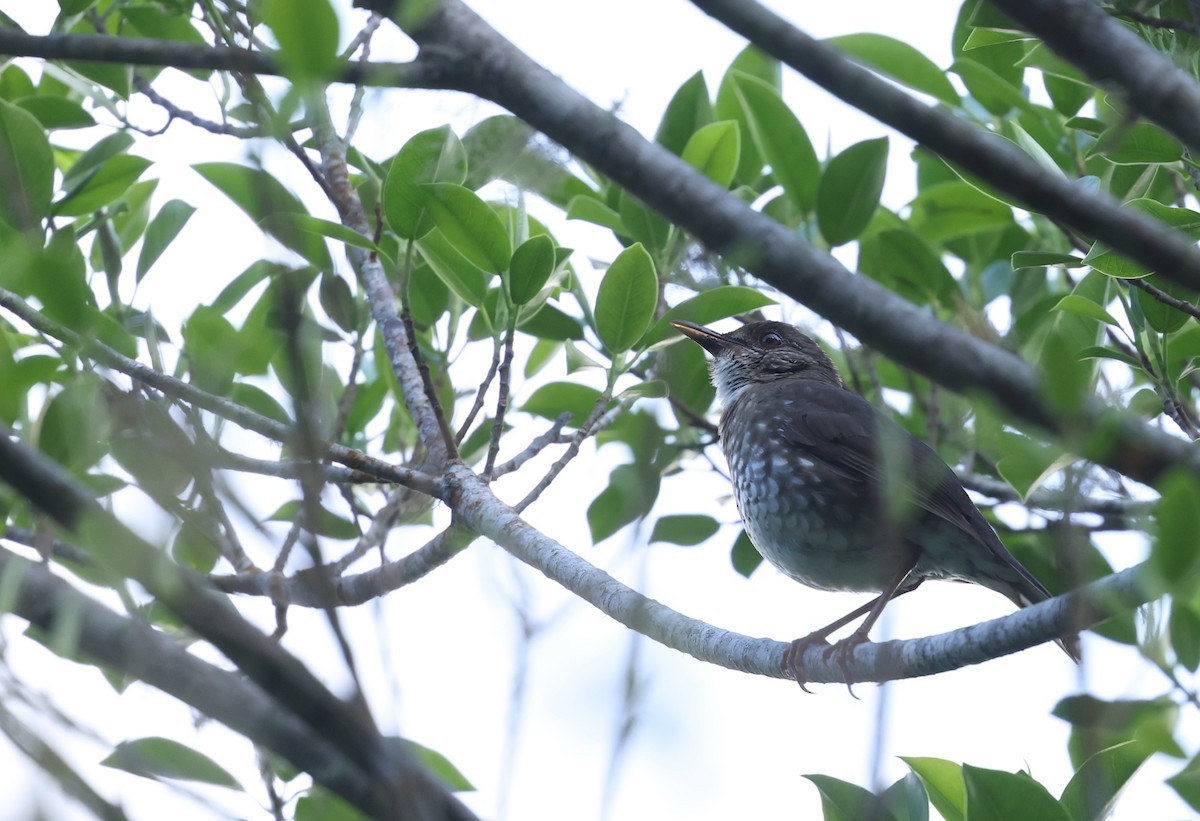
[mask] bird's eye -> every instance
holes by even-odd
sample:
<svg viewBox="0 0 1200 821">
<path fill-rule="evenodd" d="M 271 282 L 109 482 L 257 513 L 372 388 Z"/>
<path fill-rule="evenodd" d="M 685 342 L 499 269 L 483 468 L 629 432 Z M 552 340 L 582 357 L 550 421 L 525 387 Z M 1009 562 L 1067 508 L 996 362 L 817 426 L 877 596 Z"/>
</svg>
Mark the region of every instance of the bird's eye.
<svg viewBox="0 0 1200 821">
<path fill-rule="evenodd" d="M 760 337 L 760 344 L 765 348 L 772 349 L 780 347 L 783 343 L 783 339 L 781 335 L 775 332 L 767 332 Z"/>
</svg>

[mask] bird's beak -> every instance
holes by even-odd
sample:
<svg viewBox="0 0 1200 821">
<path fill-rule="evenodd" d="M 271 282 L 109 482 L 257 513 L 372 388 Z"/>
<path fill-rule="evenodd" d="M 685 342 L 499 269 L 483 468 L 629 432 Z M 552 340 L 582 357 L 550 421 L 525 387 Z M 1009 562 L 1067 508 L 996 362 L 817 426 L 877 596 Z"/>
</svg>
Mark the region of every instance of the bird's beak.
<svg viewBox="0 0 1200 821">
<path fill-rule="evenodd" d="M 715 357 L 732 347 L 741 346 L 738 342 L 710 329 L 692 322 L 681 320 L 676 320 L 671 323 L 677 330 L 697 343 Z"/>
</svg>

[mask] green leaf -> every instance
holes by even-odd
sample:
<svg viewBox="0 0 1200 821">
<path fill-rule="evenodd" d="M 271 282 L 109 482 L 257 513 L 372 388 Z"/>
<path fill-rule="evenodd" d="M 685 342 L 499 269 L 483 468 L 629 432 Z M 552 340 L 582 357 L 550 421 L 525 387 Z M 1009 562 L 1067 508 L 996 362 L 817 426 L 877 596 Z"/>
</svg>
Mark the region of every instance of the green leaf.
<svg viewBox="0 0 1200 821">
<path fill-rule="evenodd" d="M 147 159 L 131 155 L 118 155 L 108 160 L 81 184 L 53 206 L 53 212 L 59 216 L 78 216 L 91 213 L 118 200 L 149 167 L 152 163 Z"/>
<path fill-rule="evenodd" d="M 512 253 L 507 231 L 497 214 L 474 193 L 464 187 L 450 183 L 431 183 L 420 186 L 426 197 L 426 205 L 437 227 L 458 252 L 486 273 L 501 273 L 507 269 Z"/>
<path fill-rule="evenodd" d="M 566 382 L 552 382 L 537 389 L 521 407 L 522 411 L 548 419 L 555 420 L 564 413 L 570 413 L 568 424 L 578 427 L 591 414 L 601 394 L 598 390 L 581 384 Z"/>
<path fill-rule="evenodd" d="M 649 347 L 664 341 L 675 342 L 682 338 L 670 322 L 677 320 L 685 320 L 701 324 L 707 324 L 721 319 L 755 310 L 768 305 L 775 304 L 775 300 L 756 289 L 746 286 L 719 286 L 702 292 L 671 308 L 654 325 L 642 341 L 642 346 Z"/>
<path fill-rule="evenodd" d="M 748 578 L 763 561 L 763 557 L 752 544 L 744 529 L 736 539 L 731 549 L 731 562 L 735 570 L 740 574 Z"/>
<path fill-rule="evenodd" d="M 318 297 L 322 308 L 329 317 L 343 330 L 349 333 L 355 331 L 359 325 L 358 306 L 349 285 L 346 280 L 330 271 L 322 273 L 318 290 Z"/>
<path fill-rule="evenodd" d="M 1180 161 L 1184 155 L 1182 146 L 1159 127 L 1147 122 L 1137 122 L 1132 124 L 1118 123 L 1103 133 L 1089 152 L 1087 157 L 1100 156 L 1117 165 L 1170 164 Z"/>
<path fill-rule="evenodd" d="M 482 306 L 487 293 L 488 277 L 464 256 L 459 251 L 439 230 L 433 230 L 417 241 L 417 248 L 429 266 L 452 291 L 469 304 L 477 308 Z"/>
<path fill-rule="evenodd" d="M 67 385 L 48 402 L 38 427 L 37 440 L 40 450 L 67 468 L 79 472 L 91 467 L 108 451 L 108 433 L 110 426 L 99 380 L 93 377 L 81 377 Z"/>
<path fill-rule="evenodd" d="M 1156 506 L 1156 535 L 1150 557 L 1150 566 L 1155 569 L 1162 584 L 1170 591 L 1176 591 L 1185 596 L 1194 595 L 1196 575 L 1200 567 L 1200 557 L 1195 548 L 1195 537 L 1200 531 L 1200 491 L 1194 478 L 1182 470 L 1176 470 L 1167 475 L 1160 488 L 1161 497 Z"/>
<path fill-rule="evenodd" d="M 738 91 L 739 74 L 755 78 L 766 85 L 778 97 L 781 86 L 781 66 L 777 60 L 751 45 L 737 55 L 726 72 L 718 88 L 714 109 L 714 117 L 718 120 L 736 120 L 743 134 L 751 134 L 750 115 L 742 96 Z M 744 140 L 742 147 L 736 179 L 745 184 L 751 184 L 760 176 L 764 163 L 764 158 L 753 140 Z"/>
<path fill-rule="evenodd" d="M 650 538 L 650 542 L 667 542 L 684 546 L 693 546 L 705 541 L 714 535 L 719 530 L 719 523 L 711 516 L 699 514 L 680 514 L 660 517 L 656 522 Z"/>
<path fill-rule="evenodd" d="M 280 58 L 288 74 L 295 80 L 313 80 L 330 75 L 336 65 L 339 34 L 339 20 L 329 0 L 261 0 L 259 7 L 263 20 L 272 31 L 280 46 Z"/>
<path fill-rule="evenodd" d="M 1043 786 L 1024 773 L 1013 774 L 997 770 L 986 769 L 964 764 L 962 769 L 967 798 L 966 802 L 968 818 L 972 821 L 1010 821 L 1015 818 L 1020 818 L 1024 821 L 1073 821 L 1068 813 Z"/>
<path fill-rule="evenodd" d="M 357 539 L 361 534 L 358 528 L 353 522 L 336 515 L 321 505 L 318 511 L 318 521 L 315 525 L 309 521 L 304 523 L 305 529 L 317 535 L 340 540 Z M 265 519 L 269 521 L 277 521 L 291 523 L 295 521 L 307 507 L 301 500 L 293 500 L 283 504 L 272 514 Z"/>
<path fill-rule="evenodd" d="M 621 190 L 618 205 L 621 222 L 628 231 L 628 235 L 654 252 L 661 253 L 667 249 L 672 235 L 672 226 L 666 219 L 643 204 L 631 194 Z"/>
<path fill-rule="evenodd" d="M 862 787 L 827 775 L 807 774 L 802 776 L 812 782 L 820 792 L 824 821 L 861 821 L 861 819 L 878 819 L 878 821 L 896 821 L 894 816 L 884 805 L 881 799 Z"/>
<path fill-rule="evenodd" d="M 804 214 L 810 213 L 816 205 L 818 184 L 821 174 L 820 162 L 805 130 L 790 108 L 783 102 L 776 87 L 752 76 L 733 74 L 733 89 L 745 113 L 744 121 L 754 144 L 770 166 L 772 175 L 783 188 L 787 197 Z"/>
<path fill-rule="evenodd" d="M 170 739 L 155 737 L 147 737 L 119 744 L 110 755 L 102 761 L 103 765 L 155 780 L 160 780 L 165 778 L 194 781 L 234 789 L 242 789 L 236 779 L 208 756 Z"/>
<path fill-rule="evenodd" d="M 854 239 L 868 226 L 878 207 L 885 177 L 888 151 L 888 139 L 884 137 L 858 143 L 848 148 L 830 161 L 820 179 L 817 192 L 817 216 L 821 233 L 829 244 L 836 247 Z"/>
<path fill-rule="evenodd" d="M 604 345 L 614 354 L 629 350 L 643 336 L 653 317 L 658 295 L 658 283 L 652 259 L 639 242 L 626 248 L 611 264 L 600 285 L 595 308 L 596 331 Z"/>
<path fill-rule="evenodd" d="M 77 102 L 60 97 L 34 96 L 20 99 L 15 102 L 18 106 L 36 117 L 41 126 L 47 130 L 83 128 L 93 126 L 96 122 L 92 115 Z"/>
<path fill-rule="evenodd" d="M 1195 672 L 1200 666 L 1200 617 L 1188 603 L 1176 598 L 1171 601 L 1171 613 L 1169 623 L 1169 635 L 1178 663 L 1190 671 Z"/>
<path fill-rule="evenodd" d="M 279 402 L 267 392 L 257 386 L 244 382 L 235 382 L 229 392 L 229 397 L 232 401 L 271 419 L 286 425 L 291 425 L 295 422 Z"/>
<path fill-rule="evenodd" d="M 892 784 L 881 796 L 885 805 L 899 821 L 929 821 L 929 798 L 921 781 L 914 773 L 909 772 Z"/>
<path fill-rule="evenodd" d="M 418 133 L 403 146 L 392 162 L 383 186 L 384 213 L 389 226 L 402 238 L 412 240 L 420 237 L 433 228 L 432 218 L 425 214 L 426 198 L 419 185 L 429 183 L 462 184 L 467 176 L 467 156 L 464 147 L 448 125 Z"/>
<path fill-rule="evenodd" d="M 668 390 L 668 385 L 664 380 L 654 379 L 636 383 L 622 391 L 617 398 L 620 399 L 628 397 L 649 398 L 664 398 L 669 395 Z"/>
<path fill-rule="evenodd" d="M 1076 294 L 1069 294 L 1061 299 L 1051 310 L 1065 312 L 1083 316 L 1100 321 L 1115 327 L 1120 327 L 1119 323 L 1101 306 L 1086 297 Z"/>
<path fill-rule="evenodd" d="M 566 218 L 570 220 L 584 220 L 609 229 L 618 235 L 629 236 L 630 232 L 621 220 L 619 213 L 592 195 L 577 195 L 569 201 L 566 211 Z"/>
<path fill-rule="evenodd" d="M 858 33 L 829 38 L 826 42 L 844 51 L 860 62 L 888 77 L 949 105 L 957 107 L 960 103 L 960 97 L 941 69 L 916 49 L 908 44 L 880 34 L 868 33 Z"/>
<path fill-rule="evenodd" d="M 536 297 L 554 272 L 557 262 L 554 242 L 548 235 L 538 234 L 529 239 L 516 249 L 512 256 L 506 281 L 511 301 L 517 305 L 523 305 Z"/>
<path fill-rule="evenodd" d="M 981 191 L 971 183 L 961 180 L 954 180 L 930 185 L 922 189 L 911 205 L 910 226 L 926 241 L 936 246 L 951 240 L 990 232 L 1006 228 L 1014 223 L 1011 207 Z"/>
<path fill-rule="evenodd" d="M 409 740 L 404 740 L 405 746 L 428 768 L 452 791 L 472 791 L 476 789 L 467 778 L 441 753 Z"/>
<path fill-rule="evenodd" d="M 1043 267 L 1064 267 L 1068 268 L 1081 267 L 1086 263 L 1080 258 L 1071 254 L 1033 251 L 1018 251 L 1011 254 L 1011 265 L 1014 270 Z"/>
<path fill-rule="evenodd" d="M 287 190 L 275 176 L 259 168 L 224 162 L 210 162 L 193 165 L 194 169 L 210 183 L 232 200 L 237 206 L 281 244 L 303 257 L 318 269 L 327 270 L 332 267 L 332 259 L 323 238 L 298 228 L 295 222 L 270 218 L 277 214 L 308 214 L 297 197 Z"/>
<path fill-rule="evenodd" d="M 164 204 L 147 227 L 137 266 L 136 281 L 140 283 L 149 270 L 179 233 L 195 211 L 194 207 L 181 200 L 174 199 Z"/>
<path fill-rule="evenodd" d="M 1150 198 L 1138 198 L 1125 203 L 1126 207 L 1145 213 L 1181 231 L 1194 241 L 1200 240 L 1200 213 L 1183 208 L 1168 207 Z M 1123 256 L 1109 248 L 1101 242 L 1096 242 L 1084 258 L 1083 262 L 1104 274 L 1119 278 L 1136 278 L 1145 276 L 1152 272 L 1140 263 Z"/>
<path fill-rule="evenodd" d="M 689 140 L 683 151 L 682 158 L 722 187 L 729 187 L 736 171 L 740 153 L 740 135 L 736 121 L 722 121 L 704 126 L 695 132 Z"/>
<path fill-rule="evenodd" d="M 934 807 L 946 821 L 965 821 L 966 813 L 966 792 L 962 770 L 958 764 L 938 758 L 901 756 L 901 758 L 920 779 Z"/>
<path fill-rule="evenodd" d="M 1134 292 L 1139 306 L 1149 325 L 1159 333 L 1172 334 L 1184 327 L 1190 316 L 1183 311 L 1162 301 L 1157 297 L 1139 288 Z M 1173 297 L 1194 306 L 1197 302 L 1197 297 L 1195 292 L 1157 275 L 1149 275 L 1141 281 L 1165 293 L 1169 297 Z"/>
<path fill-rule="evenodd" d="M 1080 821 L 1084 819 L 1103 819 L 1108 817 L 1121 790 L 1154 750 L 1134 741 L 1116 745 L 1100 751 L 1088 759 L 1076 772 L 1064 790 L 1060 802 L 1071 818 Z"/>
<path fill-rule="evenodd" d="M 370 251 L 378 252 L 379 248 L 372 239 L 340 223 L 313 217 L 307 214 L 283 212 L 269 215 L 264 222 L 269 224 L 272 233 L 293 233 L 302 232 L 335 240 L 344 244 Z"/>
<path fill-rule="evenodd" d="M 1192 758 L 1180 772 L 1166 780 L 1167 784 L 1171 786 L 1175 791 L 1192 809 L 1200 811 L 1200 755 Z"/>
<path fill-rule="evenodd" d="M 961 295 L 958 284 L 942 261 L 939 254 L 918 234 L 906 228 L 895 228 L 870 233 L 860 238 L 858 264 L 858 270 L 917 304 L 941 303 L 947 305 L 953 304 Z"/>
<path fill-rule="evenodd" d="M 594 545 L 603 541 L 634 521 L 645 516 L 653 506 L 658 494 L 658 474 L 654 471 L 648 471 L 635 464 L 624 464 L 616 467 L 611 473 L 608 486 L 593 500 L 587 511 L 587 518 Z"/>
<path fill-rule="evenodd" d="M 713 122 L 714 116 L 709 94 L 702 72 L 698 72 L 683 83 L 669 102 L 657 131 L 655 140 L 676 155 L 681 155 L 689 139 L 696 131 Z"/>
</svg>

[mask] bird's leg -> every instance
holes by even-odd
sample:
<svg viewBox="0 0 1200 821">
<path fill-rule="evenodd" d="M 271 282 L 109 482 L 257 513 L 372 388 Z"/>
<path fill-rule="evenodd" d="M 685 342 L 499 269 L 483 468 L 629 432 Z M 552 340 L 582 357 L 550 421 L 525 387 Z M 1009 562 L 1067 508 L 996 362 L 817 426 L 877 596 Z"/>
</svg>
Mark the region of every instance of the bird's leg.
<svg viewBox="0 0 1200 821">
<path fill-rule="evenodd" d="M 908 586 L 903 586 L 915 567 L 915 559 L 912 564 L 905 567 L 879 596 L 828 625 L 804 637 L 792 641 L 783 656 L 781 667 L 784 673 L 790 675 L 805 692 L 811 692 L 805 685 L 807 681 L 803 671 L 803 655 L 810 646 L 826 644 L 829 635 L 863 615 L 868 615 L 862 624 L 851 636 L 826 649 L 826 654 L 838 653 L 838 663 L 847 681 L 848 688 L 853 683 L 847 670 L 848 655 L 854 647 L 867 641 L 867 635 L 889 601 L 914 589 L 921 583 L 920 578 Z"/>
</svg>

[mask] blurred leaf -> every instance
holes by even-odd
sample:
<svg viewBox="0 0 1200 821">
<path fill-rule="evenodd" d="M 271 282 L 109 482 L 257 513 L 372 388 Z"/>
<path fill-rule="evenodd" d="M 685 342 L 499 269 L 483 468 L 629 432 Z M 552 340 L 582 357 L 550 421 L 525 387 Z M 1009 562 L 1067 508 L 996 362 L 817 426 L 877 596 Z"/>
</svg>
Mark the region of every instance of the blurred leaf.
<svg viewBox="0 0 1200 821">
<path fill-rule="evenodd" d="M 1179 706 L 1166 699 L 1105 701 L 1092 696 L 1080 695 L 1063 698 L 1053 710 L 1054 715 L 1072 724 L 1072 735 L 1068 746 L 1073 764 L 1078 768 L 1098 749 L 1104 749 L 1134 739 L 1156 751 L 1180 758 L 1185 756 L 1174 736 L 1179 716 Z"/>
<path fill-rule="evenodd" d="M 552 382 L 537 389 L 521 407 L 522 411 L 552 420 L 556 419 L 565 412 L 571 414 L 570 425 L 577 427 L 589 416 L 602 393 L 594 388 L 576 383 L 562 382 Z"/>
<path fill-rule="evenodd" d="M 1014 818 L 1020 818 L 1024 821 L 1073 821 L 1068 813 L 1043 786 L 1024 773 L 1012 773 L 975 767 L 965 763 L 962 769 L 966 792 L 967 815 L 970 821 L 1010 821 Z"/>
<path fill-rule="evenodd" d="M 327 270 L 332 268 L 332 260 L 323 237 L 299 229 L 295 223 L 284 220 L 271 220 L 272 216 L 280 213 L 297 214 L 308 214 L 302 203 L 273 176 L 262 169 L 224 162 L 210 162 L 193 165 L 196 171 L 228 197 L 257 224 L 283 245 L 303 257 L 318 269 Z"/>
<path fill-rule="evenodd" d="M 361 534 L 355 523 L 343 518 L 320 506 L 317 524 L 304 522 L 305 529 L 317 535 L 339 540 L 357 539 Z M 300 499 L 283 503 L 274 513 L 266 517 L 265 521 L 295 522 L 306 507 Z"/>
<path fill-rule="evenodd" d="M 917 234 L 904 228 L 872 232 L 860 238 L 859 245 L 858 270 L 915 303 L 920 304 L 940 303 L 951 306 L 961 295 L 958 284 L 934 249 Z"/>
<path fill-rule="evenodd" d="M 354 332 L 359 324 L 357 303 L 346 280 L 328 270 L 321 275 L 318 293 L 318 297 L 322 308 L 329 317 L 343 330 L 349 333 Z"/>
<path fill-rule="evenodd" d="M 339 35 L 339 20 L 329 0 L 260 0 L 259 7 L 263 20 L 272 31 L 280 46 L 280 59 L 289 75 L 295 80 L 315 80 L 331 74 L 336 64 Z"/>
<path fill-rule="evenodd" d="M 1145 213 L 1181 231 L 1194 241 L 1200 238 L 1200 213 L 1188 209 L 1169 207 L 1149 198 L 1138 198 L 1125 203 L 1125 207 Z M 1121 278 L 1135 278 L 1144 276 L 1151 271 L 1139 262 L 1124 257 L 1100 242 L 1096 242 L 1085 256 L 1083 261 L 1094 269 L 1110 276 Z"/>
<path fill-rule="evenodd" d="M 722 121 L 703 126 L 692 135 L 683 151 L 682 158 L 695 168 L 721 186 L 727 188 L 731 183 L 737 168 L 740 151 L 740 136 L 736 122 Z"/>
<path fill-rule="evenodd" d="M 1200 811 L 1200 755 L 1192 758 L 1180 772 L 1166 780 L 1167 784 L 1171 786 L 1175 791 L 1192 809 Z"/>
<path fill-rule="evenodd" d="M 731 562 L 735 570 L 740 574 L 748 578 L 763 561 L 763 557 L 752 544 L 747 533 L 744 529 L 736 539 L 731 549 Z"/>
<path fill-rule="evenodd" d="M 1087 156 L 1101 156 L 1116 165 L 1168 164 L 1180 161 L 1183 156 L 1183 147 L 1158 126 L 1147 122 L 1115 124 L 1099 137 Z"/>
<path fill-rule="evenodd" d="M 1200 664 L 1200 617 L 1188 603 L 1176 598 L 1171 601 L 1171 611 L 1169 623 L 1169 635 L 1178 663 L 1190 671 L 1195 673 Z"/>
<path fill-rule="evenodd" d="M 1134 293 L 1142 313 L 1151 327 L 1159 333 L 1172 334 L 1184 327 L 1189 319 L 1189 315 L 1180 309 L 1161 301 L 1158 297 L 1138 288 Z M 1168 298 L 1173 297 L 1193 306 L 1197 304 L 1196 294 L 1188 289 L 1162 277 L 1153 274 L 1143 278 L 1143 282 L 1166 294 Z"/>
<path fill-rule="evenodd" d="M 583 220 L 607 228 L 617 234 L 626 236 L 630 234 L 617 212 L 593 196 L 589 195 L 580 195 L 571 199 L 566 210 L 566 218 L 570 220 Z"/>
<path fill-rule="evenodd" d="M 462 184 L 467 177 L 467 157 L 463 145 L 448 125 L 418 133 L 407 142 L 396 155 L 388 171 L 383 188 L 384 213 L 388 224 L 400 237 L 410 240 L 420 238 L 434 227 L 432 218 L 425 213 L 426 196 L 419 186 L 428 183 Z"/>
<path fill-rule="evenodd" d="M 895 782 L 881 796 L 884 804 L 898 821 L 929 821 L 929 799 L 921 780 L 914 773 L 909 772 Z"/>
<path fill-rule="evenodd" d="M 861 821 L 861 819 L 878 819 L 878 821 L 896 821 L 895 816 L 887 809 L 882 800 L 868 790 L 851 783 L 826 775 L 807 774 L 803 776 L 815 785 L 820 792 L 824 821 Z"/>
<path fill-rule="evenodd" d="M 1153 751 L 1135 742 L 1126 742 L 1100 751 L 1091 757 L 1079 768 L 1063 791 L 1061 803 L 1072 819 L 1103 819 L 1109 816 L 1120 792 Z"/>
<path fill-rule="evenodd" d="M 628 397 L 651 398 L 665 398 L 668 394 L 668 387 L 665 381 L 656 379 L 638 382 L 622 391 L 617 398 L 622 399 Z"/>
<path fill-rule="evenodd" d="M 68 384 L 50 399 L 42 416 L 38 430 L 37 444 L 40 450 L 64 466 L 75 471 L 82 471 L 96 464 L 107 451 L 110 426 L 98 378 L 84 375 Z"/>
<path fill-rule="evenodd" d="M 600 285 L 595 308 L 596 329 L 601 340 L 612 353 L 620 353 L 630 349 L 645 333 L 653 316 L 658 297 L 658 283 L 653 261 L 640 243 L 626 248 L 611 264 Z"/>
<path fill-rule="evenodd" d="M 181 200 L 173 199 L 163 205 L 147 228 L 137 265 L 136 280 L 139 284 L 149 270 L 179 233 L 195 211 L 194 207 Z"/>
<path fill-rule="evenodd" d="M 78 216 L 90 213 L 102 207 L 110 205 L 120 198 L 147 169 L 151 164 L 150 160 L 131 155 L 118 155 L 108 160 L 62 199 L 53 204 L 52 211 L 59 216 Z"/>
<path fill-rule="evenodd" d="M 616 467 L 611 473 L 608 486 L 590 503 L 587 512 L 587 519 L 593 542 L 597 544 L 613 535 L 627 525 L 645 516 L 653 506 L 658 496 L 658 473 L 636 464 L 624 464 Z"/>
<path fill-rule="evenodd" d="M 840 49 L 871 68 L 890 78 L 952 106 L 960 105 L 960 97 L 941 69 L 911 45 L 880 34 L 868 33 L 858 33 L 829 38 L 824 41 Z"/>
<path fill-rule="evenodd" d="M 719 523 L 711 516 L 700 514 L 663 515 L 656 522 L 650 538 L 650 542 L 667 542 L 684 546 L 693 546 L 705 541 L 714 535 L 719 530 Z"/>
<path fill-rule="evenodd" d="M 429 183 L 421 186 L 421 190 L 426 196 L 426 205 L 437 227 L 459 253 L 484 272 L 497 274 L 507 270 L 512 253 L 507 231 L 495 212 L 474 193 L 462 186 L 449 183 Z"/>
<path fill-rule="evenodd" d="M 476 789 L 471 783 L 443 754 L 412 741 L 405 739 L 404 743 L 411 753 L 437 776 L 449 790 L 456 792 L 465 791 L 472 791 Z"/>
<path fill-rule="evenodd" d="M 668 247 L 672 234 L 672 226 L 667 220 L 643 204 L 632 195 L 625 191 L 620 191 L 618 206 L 620 221 L 633 239 L 655 253 L 663 253 Z"/>
<path fill-rule="evenodd" d="M 934 808 L 947 821 L 965 821 L 967 809 L 967 797 L 962 768 L 958 764 L 937 758 L 900 756 L 901 758 L 920 779 Z"/>
<path fill-rule="evenodd" d="M 714 107 L 714 118 L 719 121 L 732 120 L 737 122 L 741 133 L 748 135 L 753 133 L 744 97 L 738 93 L 737 87 L 739 75 L 747 75 L 761 81 L 778 96 L 781 85 L 781 67 L 777 60 L 752 45 L 747 47 L 735 57 L 719 84 Z M 736 180 L 746 184 L 752 183 L 761 175 L 764 159 L 754 140 L 743 140 Z"/>
<path fill-rule="evenodd" d="M 94 117 L 77 102 L 63 98 L 42 96 L 33 96 L 16 100 L 17 105 L 34 116 L 45 130 L 85 128 L 96 124 Z"/>
<path fill-rule="evenodd" d="M 821 233 L 829 244 L 836 247 L 857 238 L 870 222 L 878 207 L 885 176 L 889 141 L 885 137 L 861 142 L 851 146 L 830 161 L 821 176 L 817 192 L 817 216 Z"/>
<path fill-rule="evenodd" d="M 1194 595 L 1197 574 L 1200 570 L 1200 557 L 1195 546 L 1196 533 L 1200 533 L 1200 491 L 1194 477 L 1182 470 L 1170 472 L 1160 485 L 1161 497 L 1155 508 L 1156 534 L 1150 557 L 1150 564 L 1155 570 L 1159 580 L 1167 589 L 1189 597 Z"/>
<path fill-rule="evenodd" d="M 1011 256 L 1011 265 L 1014 270 L 1043 267 L 1065 267 L 1069 268 L 1080 267 L 1085 264 L 1081 258 L 1070 254 L 1034 251 L 1018 251 Z"/>
<path fill-rule="evenodd" d="M 208 756 L 170 739 L 154 737 L 148 737 L 118 744 L 112 753 L 102 761 L 103 765 L 155 780 L 167 778 L 193 781 L 240 790 L 241 786 L 235 778 Z"/>
</svg>

